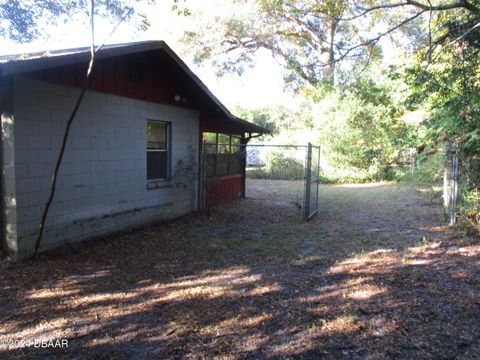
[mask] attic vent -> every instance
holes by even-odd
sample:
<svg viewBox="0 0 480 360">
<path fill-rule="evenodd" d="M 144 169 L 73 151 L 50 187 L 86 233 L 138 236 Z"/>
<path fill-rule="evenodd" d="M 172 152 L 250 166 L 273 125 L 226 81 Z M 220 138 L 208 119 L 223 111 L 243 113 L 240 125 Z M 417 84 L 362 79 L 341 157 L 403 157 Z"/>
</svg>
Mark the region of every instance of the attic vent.
<svg viewBox="0 0 480 360">
<path fill-rule="evenodd" d="M 133 57 L 134 56 L 130 57 L 129 66 L 129 79 L 133 81 L 143 81 L 143 58 L 137 56 Z"/>
</svg>

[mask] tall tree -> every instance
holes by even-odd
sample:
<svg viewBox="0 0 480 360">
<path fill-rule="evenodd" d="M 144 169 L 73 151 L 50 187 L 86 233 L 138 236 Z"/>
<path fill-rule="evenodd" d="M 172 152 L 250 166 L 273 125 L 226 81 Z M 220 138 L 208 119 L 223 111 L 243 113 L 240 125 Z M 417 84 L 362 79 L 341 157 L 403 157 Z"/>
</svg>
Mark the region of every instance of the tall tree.
<svg viewBox="0 0 480 360">
<path fill-rule="evenodd" d="M 186 33 L 184 40 L 190 49 L 193 45 L 196 61 L 213 60 L 220 73 L 227 71 L 241 72 L 245 66 L 251 64 L 254 60 L 253 54 L 260 49 L 266 49 L 285 66 L 285 81 L 294 87 L 306 84 L 315 85 L 324 80 L 332 82 L 335 70 L 335 45 L 345 36 L 354 36 L 355 30 L 348 23 L 340 24 L 340 19 L 346 7 L 346 0 L 327 0 L 323 1 L 305 0 L 251 0 L 237 1 L 233 0 L 229 2 L 232 10 L 228 16 L 215 15 L 208 22 L 195 22 L 195 27 Z"/>
<path fill-rule="evenodd" d="M 394 34 L 407 51 L 412 52 L 422 48 L 428 48 L 427 56 L 432 60 L 432 53 L 439 47 L 458 37 L 464 37 L 473 45 L 478 46 L 479 20 L 479 0 L 430 0 L 426 1 L 408 0 L 363 0 L 352 2 L 344 0 L 231 0 L 222 2 L 222 10 L 208 21 L 193 22 L 194 26 L 184 38 L 190 52 L 194 48 L 196 62 L 212 60 L 221 73 L 227 71 L 240 71 L 254 62 L 253 54 L 261 48 L 268 49 L 285 67 L 287 84 L 297 87 L 307 84 L 316 86 L 322 81 L 333 82 L 338 63 L 348 63 L 343 68 L 349 73 L 355 66 L 363 68 L 372 60 L 381 56 L 380 40 Z"/>
</svg>

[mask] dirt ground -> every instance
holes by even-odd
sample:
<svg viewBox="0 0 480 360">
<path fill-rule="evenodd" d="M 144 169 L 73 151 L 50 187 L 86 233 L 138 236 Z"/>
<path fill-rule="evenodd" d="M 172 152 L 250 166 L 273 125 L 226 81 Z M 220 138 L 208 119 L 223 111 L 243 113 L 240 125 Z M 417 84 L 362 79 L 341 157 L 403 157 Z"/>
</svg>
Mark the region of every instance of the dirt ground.
<svg viewBox="0 0 480 360">
<path fill-rule="evenodd" d="M 321 186 L 319 215 L 311 222 L 302 224 L 287 215 L 296 212 L 295 204 L 262 201 L 249 199 L 215 209 L 211 216 L 190 216 L 170 222 L 86 242 L 42 255 L 36 262 L 0 263 L 0 358 L 142 358 L 297 359 L 479 359 L 480 353 L 480 242 L 463 235 L 462 230 L 445 228 L 439 206 L 408 185 L 371 184 L 343 186 Z M 68 348 L 6 347 L 6 339 L 29 340 L 68 339 Z"/>
</svg>

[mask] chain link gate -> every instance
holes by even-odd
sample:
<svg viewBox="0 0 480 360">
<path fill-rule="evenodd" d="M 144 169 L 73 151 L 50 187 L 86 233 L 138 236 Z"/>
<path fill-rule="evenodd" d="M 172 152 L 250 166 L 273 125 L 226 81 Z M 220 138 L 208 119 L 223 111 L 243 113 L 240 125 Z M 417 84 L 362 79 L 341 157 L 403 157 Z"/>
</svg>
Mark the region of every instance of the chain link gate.
<svg viewBox="0 0 480 360">
<path fill-rule="evenodd" d="M 307 147 L 306 159 L 305 176 L 304 208 L 303 220 L 307 221 L 314 217 L 318 211 L 318 202 L 320 178 L 320 146 L 315 146 L 309 143 Z"/>
<path fill-rule="evenodd" d="M 204 142 L 200 158 L 199 205 L 200 210 L 209 213 L 214 206 L 242 197 L 251 200 L 259 201 L 272 207 L 271 211 L 280 212 L 288 207 L 291 211 L 290 218 L 293 213 L 298 214 L 297 220 L 307 221 L 315 216 L 318 210 L 318 203 L 320 176 L 320 147 L 311 144 L 305 145 L 232 144 L 210 143 Z"/>
</svg>

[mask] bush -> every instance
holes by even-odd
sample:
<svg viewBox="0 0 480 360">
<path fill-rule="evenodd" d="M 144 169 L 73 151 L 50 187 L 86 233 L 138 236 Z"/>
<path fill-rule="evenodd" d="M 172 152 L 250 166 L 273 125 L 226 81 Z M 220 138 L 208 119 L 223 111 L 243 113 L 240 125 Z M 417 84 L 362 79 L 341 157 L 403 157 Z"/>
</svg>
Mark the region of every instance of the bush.
<svg viewBox="0 0 480 360">
<path fill-rule="evenodd" d="M 405 166 L 393 167 L 385 167 L 383 170 L 383 176 L 380 177 L 385 181 L 395 181 L 397 182 L 410 181 L 412 180 L 412 176 L 409 165 L 403 165 Z"/>
<path fill-rule="evenodd" d="M 420 157 L 418 160 L 416 169 L 414 173 L 414 179 L 417 184 L 426 186 L 437 185 L 442 185 L 444 167 L 445 155 L 442 153 L 436 153 L 428 156 Z"/>
<path fill-rule="evenodd" d="M 270 174 L 273 179 L 288 180 L 300 180 L 304 178 L 305 174 L 304 165 L 294 158 L 288 157 L 281 153 L 272 152 L 268 165 Z"/>
<path fill-rule="evenodd" d="M 296 159 L 282 153 L 276 152 L 272 152 L 268 158 L 266 165 L 258 168 L 254 168 L 247 171 L 247 178 L 256 179 L 264 179 L 287 180 L 303 180 L 305 175 L 304 165 Z"/>
<path fill-rule="evenodd" d="M 328 184 L 341 184 L 364 183 L 373 182 L 378 180 L 378 174 L 375 172 L 371 172 L 364 170 L 354 169 L 338 168 L 333 169 L 329 169 L 328 171 L 321 171 L 321 182 Z"/>
</svg>

